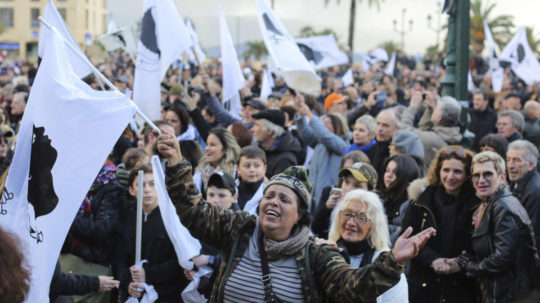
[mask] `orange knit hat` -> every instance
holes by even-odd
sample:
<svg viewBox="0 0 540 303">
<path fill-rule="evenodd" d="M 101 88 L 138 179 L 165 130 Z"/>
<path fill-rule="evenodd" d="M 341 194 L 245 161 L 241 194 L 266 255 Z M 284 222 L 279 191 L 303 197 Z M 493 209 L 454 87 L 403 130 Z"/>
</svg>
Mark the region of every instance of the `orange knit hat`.
<svg viewBox="0 0 540 303">
<path fill-rule="evenodd" d="M 347 98 L 343 95 L 334 93 L 330 93 L 325 99 L 324 104 L 324 109 L 327 110 L 333 104 L 337 102 L 341 102 L 345 100 Z"/>
</svg>

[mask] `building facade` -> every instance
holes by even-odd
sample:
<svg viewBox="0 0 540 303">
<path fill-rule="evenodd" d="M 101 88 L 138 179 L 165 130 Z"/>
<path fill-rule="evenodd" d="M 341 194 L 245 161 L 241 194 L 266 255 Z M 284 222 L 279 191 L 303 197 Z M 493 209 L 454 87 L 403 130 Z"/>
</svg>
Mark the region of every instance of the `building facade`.
<svg viewBox="0 0 540 303">
<path fill-rule="evenodd" d="M 43 15 L 44 8 L 49 0 L 0 0 L 0 51 L 7 51 L 15 53 L 20 59 L 33 58 L 37 57 L 37 48 L 40 26 L 38 17 Z M 91 40 L 107 31 L 107 0 L 53 0 L 56 7 L 63 18 L 75 39 L 79 43 L 83 49 L 86 42 Z"/>
</svg>

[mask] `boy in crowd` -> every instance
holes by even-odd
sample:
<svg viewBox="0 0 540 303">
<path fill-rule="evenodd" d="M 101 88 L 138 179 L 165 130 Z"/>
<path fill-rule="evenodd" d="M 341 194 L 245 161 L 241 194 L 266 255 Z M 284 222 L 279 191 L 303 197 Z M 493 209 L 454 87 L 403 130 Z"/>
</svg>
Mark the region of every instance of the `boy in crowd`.
<svg viewBox="0 0 540 303">
<path fill-rule="evenodd" d="M 224 209 L 239 210 L 238 204 L 236 203 L 238 196 L 236 193 L 236 186 L 233 177 L 228 174 L 224 172 L 213 173 L 209 179 L 208 184 L 208 188 L 206 193 L 207 201 L 223 207 Z"/>
<path fill-rule="evenodd" d="M 256 146 L 247 146 L 242 148 L 239 155 L 239 160 L 237 168 L 238 177 L 237 181 L 238 189 L 238 206 L 243 210 L 257 216 L 256 209 L 259 203 L 262 198 L 265 185 L 265 177 L 267 166 L 265 152 L 260 148 Z"/>
</svg>

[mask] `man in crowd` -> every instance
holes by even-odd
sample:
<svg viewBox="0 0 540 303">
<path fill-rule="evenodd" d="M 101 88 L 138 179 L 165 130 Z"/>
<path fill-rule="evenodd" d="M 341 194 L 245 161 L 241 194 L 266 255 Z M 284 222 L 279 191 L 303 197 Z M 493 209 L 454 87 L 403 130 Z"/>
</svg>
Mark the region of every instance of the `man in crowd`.
<svg viewBox="0 0 540 303">
<path fill-rule="evenodd" d="M 487 92 L 481 89 L 477 89 L 473 95 L 473 109 L 469 109 L 469 113 L 471 120 L 468 129 L 475 134 L 475 139 L 473 145 L 473 150 L 479 151 L 479 143 L 482 138 L 487 134 L 496 132 L 497 114 L 492 108 L 488 106 L 488 99 Z"/>
<path fill-rule="evenodd" d="M 537 147 L 530 142 L 525 140 L 517 140 L 508 145 L 507 158 L 507 166 L 508 176 L 511 182 L 510 185 L 513 195 L 519 199 L 526 210 L 531 220 L 534 229 L 537 249 L 540 249 L 540 174 L 537 172 L 536 167 L 539 153 Z"/>
<path fill-rule="evenodd" d="M 505 110 L 498 114 L 497 127 L 497 132 L 508 140 L 509 143 L 523 138 L 521 131 L 524 127 L 524 119 L 521 113 L 517 111 L 513 110 Z"/>
<path fill-rule="evenodd" d="M 301 146 L 299 142 L 285 127 L 285 114 L 279 110 L 264 110 L 252 116 L 255 122 L 251 130 L 253 134 L 253 139 L 265 152 L 267 160 L 267 165 L 266 176 L 269 178 L 284 171 L 288 166 L 293 166 L 297 164 L 297 156 L 301 151 Z"/>
<path fill-rule="evenodd" d="M 391 108 L 383 110 L 377 115 L 376 122 L 376 144 L 371 147 L 368 153 L 368 156 L 372 165 L 380 175 L 382 173 L 383 165 L 385 160 L 389 155 L 389 147 L 392 138 L 396 131 L 400 130 L 400 120 L 395 110 Z"/>
</svg>

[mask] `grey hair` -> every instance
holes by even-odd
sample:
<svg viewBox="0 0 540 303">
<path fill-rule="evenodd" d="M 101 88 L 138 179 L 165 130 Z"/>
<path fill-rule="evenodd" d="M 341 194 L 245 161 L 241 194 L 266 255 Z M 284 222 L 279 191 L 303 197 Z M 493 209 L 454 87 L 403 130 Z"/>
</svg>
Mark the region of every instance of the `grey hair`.
<svg viewBox="0 0 540 303">
<path fill-rule="evenodd" d="M 455 98 L 449 96 L 445 96 L 440 99 L 441 105 L 439 109 L 439 114 L 442 118 L 441 125 L 446 126 L 455 126 L 458 124 L 461 112 L 461 106 Z"/>
<path fill-rule="evenodd" d="M 376 129 L 376 119 L 371 116 L 366 114 L 358 118 L 355 122 L 355 124 L 362 124 L 366 126 L 369 135 L 373 135 L 375 133 Z"/>
<path fill-rule="evenodd" d="M 523 115 L 519 112 L 514 110 L 505 110 L 500 113 L 499 113 L 498 117 L 499 119 L 504 116 L 510 117 L 512 122 L 512 126 L 517 127 L 518 127 L 520 131 L 522 131 L 525 123 Z"/>
<path fill-rule="evenodd" d="M 392 108 L 387 108 L 380 111 L 377 116 L 384 112 L 391 112 L 394 117 L 394 121 L 395 125 L 396 128 L 401 129 L 402 127 L 401 121 L 401 117 L 399 116 L 398 112 L 395 107 L 390 107 Z"/>
<path fill-rule="evenodd" d="M 261 121 L 263 125 L 263 130 L 265 131 L 269 131 L 273 133 L 273 138 L 278 138 L 284 134 L 285 133 L 285 129 L 282 127 L 278 125 L 273 123 L 270 121 L 266 119 L 259 119 L 259 121 Z"/>
<path fill-rule="evenodd" d="M 509 144 L 508 149 L 508 150 L 515 149 L 523 151 L 527 152 L 526 153 L 525 161 L 529 162 L 533 162 L 535 166 L 536 166 L 539 154 L 538 148 L 533 144 L 530 142 L 526 140 L 516 140 Z"/>
</svg>

